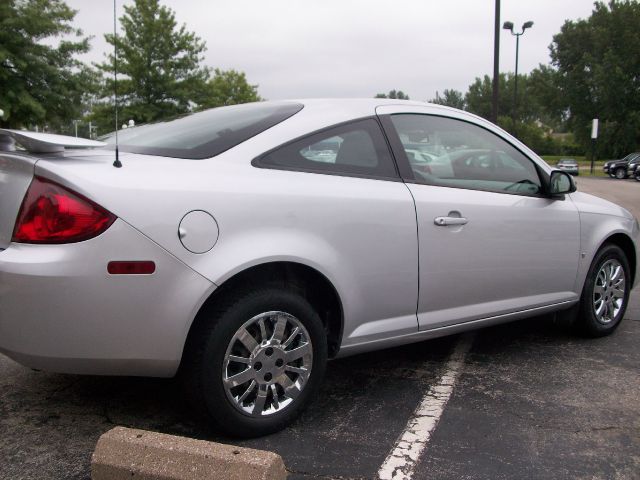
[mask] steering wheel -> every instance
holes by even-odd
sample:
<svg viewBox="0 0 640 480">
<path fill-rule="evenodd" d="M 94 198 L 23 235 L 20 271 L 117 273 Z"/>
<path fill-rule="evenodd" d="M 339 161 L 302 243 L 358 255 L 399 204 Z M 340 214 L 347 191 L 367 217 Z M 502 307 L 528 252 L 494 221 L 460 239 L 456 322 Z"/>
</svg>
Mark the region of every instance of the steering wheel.
<svg viewBox="0 0 640 480">
<path fill-rule="evenodd" d="M 524 179 L 517 182 L 510 184 L 502 189 L 506 191 L 514 189 L 514 188 L 524 184 L 527 185 L 532 185 L 536 186 L 536 184 L 530 180 L 526 179 Z"/>
</svg>

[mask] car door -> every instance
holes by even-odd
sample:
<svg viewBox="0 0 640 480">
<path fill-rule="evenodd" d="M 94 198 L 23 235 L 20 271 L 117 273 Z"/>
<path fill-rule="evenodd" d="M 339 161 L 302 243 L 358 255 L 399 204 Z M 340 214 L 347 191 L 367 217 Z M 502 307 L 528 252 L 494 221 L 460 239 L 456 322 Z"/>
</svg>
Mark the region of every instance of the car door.
<svg viewBox="0 0 640 480">
<path fill-rule="evenodd" d="M 417 311 L 420 329 L 425 330 L 543 307 L 576 299 L 575 284 L 579 257 L 579 218 L 577 210 L 568 197 L 553 199 L 546 196 L 542 170 L 528 157 L 503 137 L 485 127 L 465 119 L 424 113 L 418 106 L 411 114 L 388 107 L 379 111 L 406 183 L 414 198 L 418 225 L 419 245 L 419 298 Z M 443 161 L 451 161 L 452 167 L 447 175 L 417 171 L 404 158 L 404 139 L 412 141 L 412 146 L 437 155 Z M 495 168 L 495 163 L 485 159 L 503 158 L 501 164 L 510 163 L 510 168 Z M 460 162 L 464 162 L 464 168 L 456 168 Z"/>
</svg>

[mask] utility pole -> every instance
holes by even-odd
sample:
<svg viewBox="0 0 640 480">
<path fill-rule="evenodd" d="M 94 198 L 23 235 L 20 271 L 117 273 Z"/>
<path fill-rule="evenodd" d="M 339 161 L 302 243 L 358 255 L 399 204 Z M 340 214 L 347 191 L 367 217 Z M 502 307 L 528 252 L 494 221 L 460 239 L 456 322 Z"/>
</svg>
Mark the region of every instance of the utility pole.
<svg viewBox="0 0 640 480">
<path fill-rule="evenodd" d="M 495 0 L 495 15 L 494 38 L 494 58 L 493 79 L 492 108 L 491 121 L 497 125 L 498 117 L 499 83 L 499 49 L 500 27 L 500 0 Z"/>
</svg>

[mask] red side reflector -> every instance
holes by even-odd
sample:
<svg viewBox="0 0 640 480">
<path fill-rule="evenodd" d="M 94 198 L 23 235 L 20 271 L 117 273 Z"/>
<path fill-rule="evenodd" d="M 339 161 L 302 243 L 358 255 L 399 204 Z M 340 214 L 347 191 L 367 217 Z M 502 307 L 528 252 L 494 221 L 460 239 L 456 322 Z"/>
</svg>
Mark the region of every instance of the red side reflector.
<svg viewBox="0 0 640 480">
<path fill-rule="evenodd" d="M 139 275 L 149 275 L 154 273 L 156 268 L 154 261 L 112 261 L 108 263 L 107 270 L 109 274 L 120 275 L 130 274 Z"/>
</svg>

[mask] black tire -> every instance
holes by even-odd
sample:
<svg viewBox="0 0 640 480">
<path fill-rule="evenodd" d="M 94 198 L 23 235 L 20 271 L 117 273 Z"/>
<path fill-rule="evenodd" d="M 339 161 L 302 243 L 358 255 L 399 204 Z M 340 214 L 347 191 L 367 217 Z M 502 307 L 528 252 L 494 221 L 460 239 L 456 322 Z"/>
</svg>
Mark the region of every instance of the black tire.
<svg viewBox="0 0 640 480">
<path fill-rule="evenodd" d="M 635 173 L 634 177 L 636 181 L 640 182 L 640 166 Z"/>
<path fill-rule="evenodd" d="M 617 168 L 614 172 L 614 177 L 617 179 L 624 179 L 627 177 L 626 172 L 626 168 L 620 167 L 621 168 Z"/>
<path fill-rule="evenodd" d="M 629 298 L 631 280 L 629 266 L 626 256 L 622 249 L 616 245 L 610 244 L 605 244 L 597 253 L 591 265 L 585 281 L 579 304 L 577 308 L 577 317 L 575 321 L 575 327 L 582 334 L 589 337 L 601 337 L 611 334 L 619 325 L 625 313 Z M 594 291 L 596 287 L 596 279 L 603 266 L 610 261 L 618 262 L 621 266 L 624 274 L 625 287 L 621 305 L 618 312 L 614 315 L 606 322 L 599 320 L 596 313 Z"/>
<path fill-rule="evenodd" d="M 203 313 L 205 317 L 200 319 L 189 336 L 181 369 L 180 375 L 191 405 L 216 429 L 232 437 L 248 438 L 266 435 L 283 429 L 295 419 L 315 395 L 324 375 L 327 359 L 327 339 L 321 319 L 306 299 L 297 293 L 277 287 L 269 286 L 250 291 L 233 294 L 214 307 Z M 312 365 L 309 376 L 297 397 L 279 411 L 259 418 L 239 410 L 227 395 L 223 380 L 225 356 L 234 336 L 247 321 L 263 313 L 281 311 L 291 315 L 304 326 L 312 347 Z M 272 409 L 274 404 L 270 399 Z"/>
</svg>

